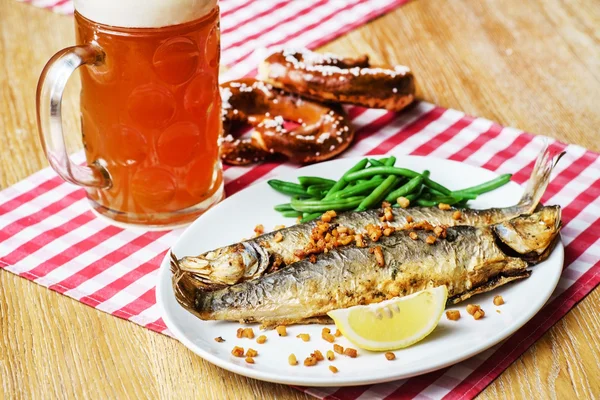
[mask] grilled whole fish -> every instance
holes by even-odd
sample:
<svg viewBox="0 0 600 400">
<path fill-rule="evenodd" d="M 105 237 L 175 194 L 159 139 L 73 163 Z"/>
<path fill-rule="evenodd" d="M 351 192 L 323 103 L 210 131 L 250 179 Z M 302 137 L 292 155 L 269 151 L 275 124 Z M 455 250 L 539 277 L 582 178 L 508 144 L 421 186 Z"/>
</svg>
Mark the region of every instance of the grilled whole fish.
<svg viewBox="0 0 600 400">
<path fill-rule="evenodd" d="M 259 322 L 266 326 L 304 322 L 326 315 L 327 311 L 358 305 L 372 304 L 392 297 L 408 295 L 430 287 L 447 285 L 450 303 L 455 303 L 515 280 L 529 277 L 528 265 L 544 260 L 550 253 L 559 237 L 560 223 L 560 206 L 543 207 L 533 215 L 516 217 L 506 222 L 484 227 L 460 226 L 447 228 L 445 238 L 440 237 L 432 244 L 426 244 L 425 239 L 431 232 L 419 231 L 399 231 L 365 247 L 347 246 L 319 255 L 314 263 L 307 260 L 299 261 L 270 274 L 215 291 L 204 291 L 189 274 L 183 274 L 175 262 L 171 265 L 174 272 L 173 284 L 177 300 L 184 307 L 203 320 L 225 320 L 245 322 Z M 375 254 L 369 248 L 380 245 L 385 262 L 383 266 L 379 265 Z M 410 232 L 418 233 L 417 241 L 409 237 Z"/>
<path fill-rule="evenodd" d="M 214 290 L 241 282 L 258 278 L 271 271 L 275 259 L 284 266 L 300 260 L 294 252 L 303 248 L 309 243 L 310 235 L 316 223 L 312 222 L 295 225 L 275 232 L 271 232 L 255 238 L 207 252 L 198 256 L 181 257 L 177 262 L 182 274 L 187 272 L 195 278 L 199 286 L 204 286 L 205 290 Z M 394 220 L 388 223 L 395 228 L 401 228 L 406 225 L 408 215 L 417 223 L 426 221 L 433 225 L 444 225 L 449 226 L 460 225 L 483 226 L 505 221 L 519 215 L 534 212 L 547 186 L 552 169 L 559 157 L 553 159 L 545 147 L 539 155 L 529 181 L 524 195 L 517 205 L 505 208 L 495 208 L 482 210 L 462 209 L 459 221 L 453 218 L 454 210 L 442 210 L 431 207 L 412 207 L 408 209 L 393 208 Z M 334 223 L 352 229 L 357 233 L 363 233 L 367 225 L 380 223 L 379 216 L 380 210 L 370 210 L 362 212 L 347 212 L 336 217 Z M 274 239 L 278 231 L 282 234 L 283 240 L 278 242 Z"/>
</svg>

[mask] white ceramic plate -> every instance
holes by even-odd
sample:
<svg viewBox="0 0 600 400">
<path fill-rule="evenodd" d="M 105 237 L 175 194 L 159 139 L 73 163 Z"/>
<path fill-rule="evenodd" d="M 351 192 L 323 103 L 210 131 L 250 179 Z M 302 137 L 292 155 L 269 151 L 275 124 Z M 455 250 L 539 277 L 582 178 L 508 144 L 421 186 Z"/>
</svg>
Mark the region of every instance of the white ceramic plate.
<svg viewBox="0 0 600 400">
<path fill-rule="evenodd" d="M 324 361 L 313 367 L 303 367 L 303 360 L 317 348 L 324 353 L 333 346 L 321 338 L 322 325 L 300 325 L 288 327 L 288 337 L 279 337 L 274 330 L 261 332 L 255 324 L 255 335 L 266 334 L 267 342 L 261 346 L 254 340 L 235 338 L 239 323 L 203 321 L 190 314 L 177 303 L 172 291 L 169 255 L 162 262 L 157 289 L 157 298 L 166 325 L 183 344 L 203 358 L 227 370 L 256 379 L 280 383 L 310 386 L 338 386 L 377 383 L 415 376 L 454 364 L 481 352 L 498 343 L 512 334 L 536 314 L 546 302 L 556 286 L 562 270 L 564 250 L 562 244 L 558 244 L 549 259 L 534 267 L 531 277 L 478 296 L 469 302 L 480 304 L 487 314 L 484 319 L 476 321 L 465 312 L 465 303 L 454 308 L 461 310 L 462 318 L 457 322 L 448 321 L 445 316 L 431 335 L 424 340 L 408 348 L 396 351 L 397 359 L 391 362 L 386 360 L 383 354 L 359 350 L 359 356 L 355 359 L 337 355 L 333 362 Z M 287 197 L 272 190 L 264 181 L 248 188 L 225 200 L 199 218 L 185 231 L 174 245 L 172 251 L 179 257 L 198 254 L 251 237 L 256 224 L 262 223 L 267 231 L 280 224 L 293 225 L 294 219 L 285 219 L 272 209 L 274 205 L 288 201 Z M 427 157 L 399 156 L 396 165 L 420 171 L 429 169 L 433 179 L 451 188 L 461 188 L 478 184 L 497 176 L 493 172 L 452 161 Z M 278 178 L 292 181 L 300 175 L 317 175 L 335 179 L 357 162 L 357 158 L 336 160 L 297 169 Z M 511 183 L 495 191 L 482 196 L 472 203 L 473 208 L 501 207 L 516 204 L 524 190 L 518 185 Z M 231 355 L 231 349 L 237 345 L 246 349 L 250 347 L 260 352 L 253 365 Z M 506 304 L 496 308 L 491 301 L 498 293 L 504 297 Z M 300 365 L 290 367 L 288 360 L 289 353 L 295 353 Z M 304 342 L 295 336 L 300 333 L 310 333 L 310 342 Z M 343 346 L 353 346 L 341 336 L 335 341 Z M 328 367 L 331 363 L 340 370 L 337 374 L 330 373 Z M 220 336 L 227 341 L 216 343 L 214 338 Z"/>
</svg>

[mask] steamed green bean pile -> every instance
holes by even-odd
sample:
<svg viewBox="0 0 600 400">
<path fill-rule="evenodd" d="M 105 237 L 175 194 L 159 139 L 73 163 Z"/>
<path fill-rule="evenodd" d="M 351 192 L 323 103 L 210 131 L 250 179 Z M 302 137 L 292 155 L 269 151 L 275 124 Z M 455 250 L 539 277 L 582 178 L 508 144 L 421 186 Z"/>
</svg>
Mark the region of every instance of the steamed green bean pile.
<svg viewBox="0 0 600 400">
<path fill-rule="evenodd" d="M 297 179 L 299 183 L 289 182 L 273 179 L 267 182 L 276 191 L 291 196 L 291 202 L 275 206 L 275 210 L 287 217 L 301 218 L 301 222 L 306 222 L 317 218 L 323 213 L 330 210 L 341 211 L 360 211 L 380 207 L 383 201 L 391 203 L 394 207 L 423 206 L 427 207 L 444 206 L 465 207 L 468 201 L 476 199 L 478 195 L 497 189 L 510 181 L 512 174 L 505 174 L 482 184 L 454 191 L 447 188 L 430 178 L 430 173 L 426 170 L 420 173 L 412 170 L 395 166 L 396 158 L 392 156 L 384 159 L 363 159 L 347 171 L 337 181 L 313 176 L 302 176 Z"/>
</svg>

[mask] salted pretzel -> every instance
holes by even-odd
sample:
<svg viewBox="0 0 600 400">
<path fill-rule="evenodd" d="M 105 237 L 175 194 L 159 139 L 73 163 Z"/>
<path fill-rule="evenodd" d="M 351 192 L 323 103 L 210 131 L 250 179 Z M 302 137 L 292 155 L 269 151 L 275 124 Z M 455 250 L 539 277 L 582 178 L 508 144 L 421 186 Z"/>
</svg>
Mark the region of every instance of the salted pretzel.
<svg viewBox="0 0 600 400">
<path fill-rule="evenodd" d="M 259 67 L 259 78 L 276 87 L 312 99 L 323 102 L 332 102 L 353 104 L 371 108 L 382 108 L 394 111 L 400 111 L 413 102 L 415 91 L 414 77 L 409 68 L 402 66 L 397 66 L 392 68 L 376 67 L 371 67 L 367 56 L 356 58 L 342 58 L 332 54 L 320 54 L 304 49 L 286 49 L 273 53 L 264 60 Z"/>
<path fill-rule="evenodd" d="M 242 79 L 221 84 L 222 110 L 224 137 L 221 143 L 221 156 L 224 162 L 235 165 L 244 165 L 265 159 L 269 154 L 281 154 L 296 162 L 307 163 L 329 159 L 344 151 L 352 143 L 354 132 L 346 114 L 340 105 L 324 105 L 275 88 L 270 84 L 250 78 Z M 248 123 L 255 129 L 250 138 L 240 139 L 233 138 L 230 132 L 237 123 Z"/>
</svg>

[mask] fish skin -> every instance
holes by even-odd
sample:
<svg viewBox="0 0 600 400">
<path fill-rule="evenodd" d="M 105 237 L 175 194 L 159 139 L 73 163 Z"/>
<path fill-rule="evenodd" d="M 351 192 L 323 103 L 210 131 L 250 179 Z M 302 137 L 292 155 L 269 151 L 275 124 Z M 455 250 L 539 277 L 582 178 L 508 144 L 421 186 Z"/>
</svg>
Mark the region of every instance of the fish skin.
<svg viewBox="0 0 600 400">
<path fill-rule="evenodd" d="M 208 281 L 230 285 L 261 275 L 268 267 L 269 257 L 274 254 L 281 256 L 286 266 L 300 260 L 294 253 L 296 249 L 302 249 L 309 243 L 312 230 L 316 225 L 315 220 L 264 234 L 258 237 L 208 252 L 198 257 L 184 257 L 179 260 L 182 269 L 197 273 L 194 264 L 202 260 L 210 260 Z M 395 228 L 402 228 L 408 223 L 407 218 L 411 217 L 414 223 L 427 222 L 435 226 L 440 225 L 450 226 L 461 225 L 484 226 L 504 221 L 521 214 L 521 210 L 516 206 L 505 209 L 497 208 L 482 210 L 467 209 L 461 210 L 461 218 L 457 220 L 453 218 L 454 209 L 444 210 L 434 207 L 413 207 L 409 209 L 396 208 L 392 209 L 394 219 L 387 224 Z M 358 212 L 349 212 L 338 215 L 332 223 L 352 229 L 357 233 L 365 233 L 367 224 L 381 225 L 380 219 L 381 209 Z M 242 257 L 242 253 L 257 264 L 256 268 L 249 270 L 248 265 Z M 283 236 L 283 240 L 279 242 L 275 241 L 275 236 L 278 232 Z M 265 251 L 261 253 L 256 250 L 261 249 Z"/>
<path fill-rule="evenodd" d="M 224 320 L 246 322 L 261 322 L 264 326 L 299 323 L 311 318 L 323 316 L 331 310 L 375 303 L 394 297 L 408 295 L 431 287 L 446 285 L 451 303 L 464 300 L 475 294 L 487 291 L 513 280 L 529 277 L 528 262 L 521 258 L 507 255 L 500 246 L 511 246 L 511 242 L 499 244 L 495 230 L 504 224 L 483 227 L 461 226 L 448 228 L 446 239 L 439 238 L 431 246 L 424 242 L 430 231 L 417 231 L 418 240 L 411 239 L 408 231 L 400 231 L 369 245 L 381 247 L 386 264 L 381 268 L 367 247 L 361 248 L 354 246 L 340 248 L 318 256 L 316 262 L 302 260 L 273 273 L 215 291 L 209 292 L 190 286 L 174 285 L 176 296 L 181 305 L 200 318 L 207 320 Z M 532 218 L 528 216 L 515 218 L 509 222 L 521 233 L 542 234 L 543 239 L 531 241 L 536 247 L 528 249 L 527 255 L 533 252 L 539 255 L 536 262 L 547 256 L 557 240 L 560 227 L 560 206 L 545 207 Z M 514 245 L 520 248 L 521 242 Z"/>
<path fill-rule="evenodd" d="M 305 247 L 309 243 L 311 231 L 317 224 L 313 221 L 307 223 L 294 225 L 277 231 L 267 233 L 259 237 L 213 250 L 197 256 L 187 256 L 175 261 L 182 273 L 188 273 L 197 280 L 196 286 L 208 291 L 215 290 L 249 280 L 256 279 L 269 272 L 274 257 L 281 258 L 284 267 L 300 260 L 293 252 Z M 409 215 L 415 223 L 427 222 L 433 225 L 456 226 L 460 225 L 485 226 L 506 221 L 519 215 L 531 213 L 535 210 L 547 186 L 552 169 L 562 155 L 552 158 L 546 146 L 539 155 L 521 201 L 516 205 L 510 207 L 479 210 L 471 209 L 461 209 L 461 218 L 457 220 L 452 217 L 456 209 L 442 210 L 436 207 L 412 207 L 408 209 L 393 208 L 394 220 L 387 223 L 395 228 L 403 228 L 406 224 Z M 340 214 L 335 218 L 334 223 L 354 230 L 358 233 L 364 233 L 368 224 L 380 225 L 380 210 L 368 210 L 361 212 L 348 212 Z M 279 233 L 283 236 L 283 240 L 277 243 L 275 236 Z"/>
<path fill-rule="evenodd" d="M 214 250 L 198 257 L 184 257 L 178 260 L 181 269 L 190 272 L 206 284 L 206 290 L 210 290 L 236 284 L 241 282 L 258 278 L 268 270 L 270 261 L 274 255 L 280 256 L 283 260 L 284 265 L 289 265 L 300 260 L 294 252 L 305 247 L 309 243 L 312 230 L 316 225 L 315 220 L 307 223 L 293 226 L 265 234 L 253 239 Z M 494 208 L 482 210 L 466 209 L 461 210 L 461 218 L 457 220 L 452 217 L 456 209 L 444 210 L 434 207 L 413 207 L 408 209 L 394 208 L 392 212 L 394 217 L 393 221 L 387 222 L 389 226 L 400 229 L 408 224 L 407 217 L 412 218 L 413 223 L 427 222 L 435 226 L 441 225 L 446 226 L 486 226 L 508 220 L 521 214 L 521 209 L 517 206 L 506 208 Z M 357 233 L 365 233 L 367 224 L 380 225 L 380 210 L 368 210 L 363 212 L 351 212 L 341 214 L 334 219 L 334 224 L 352 229 Z M 204 259 L 211 260 L 203 269 L 195 268 L 195 264 Z M 279 242 L 275 241 L 275 236 L 278 232 L 283 236 L 283 240 Z M 244 261 L 251 260 L 251 264 Z"/>
</svg>

